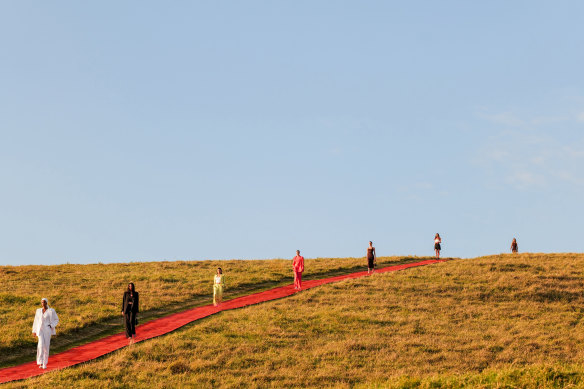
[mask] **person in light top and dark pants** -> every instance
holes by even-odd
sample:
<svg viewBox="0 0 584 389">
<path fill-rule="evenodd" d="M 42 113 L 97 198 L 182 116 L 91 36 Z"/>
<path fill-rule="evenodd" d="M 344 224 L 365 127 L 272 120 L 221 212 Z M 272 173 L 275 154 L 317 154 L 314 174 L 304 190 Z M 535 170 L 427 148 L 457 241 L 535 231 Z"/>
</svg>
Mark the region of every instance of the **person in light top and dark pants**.
<svg viewBox="0 0 584 389">
<path fill-rule="evenodd" d="M 434 247 L 435 253 L 437 260 L 440 256 L 441 246 L 441 238 L 439 234 L 440 233 L 436 233 L 434 243 L 435 241 Z"/>
</svg>

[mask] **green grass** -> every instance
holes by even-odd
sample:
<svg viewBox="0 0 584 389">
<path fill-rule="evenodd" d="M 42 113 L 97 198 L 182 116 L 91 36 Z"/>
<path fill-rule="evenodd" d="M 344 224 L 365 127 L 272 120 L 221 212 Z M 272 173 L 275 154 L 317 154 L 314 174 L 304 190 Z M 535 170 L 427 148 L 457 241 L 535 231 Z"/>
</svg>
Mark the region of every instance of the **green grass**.
<svg viewBox="0 0 584 389">
<path fill-rule="evenodd" d="M 272 387 L 459 388 L 468 387 L 491 388 L 584 388 L 584 296 L 584 254 L 521 254 L 465 259 L 325 285 L 299 293 L 292 297 L 218 314 L 194 323 L 172 334 L 128 347 L 96 361 L 6 386 L 10 387 L 73 386 L 82 388 L 177 387 Z"/>
<path fill-rule="evenodd" d="M 128 282 L 133 281 L 141 295 L 140 323 L 196 306 L 212 303 L 213 276 L 218 265 L 223 268 L 227 278 L 226 299 L 287 284 L 292 283 L 291 260 L 233 260 L 229 261 L 189 261 L 110 264 L 0 267 L 0 313 L 2 328 L 0 332 L 0 367 L 13 365 L 33 360 L 36 348 L 36 339 L 30 334 L 35 311 L 40 305 L 40 299 L 46 296 L 59 315 L 58 336 L 52 338 L 51 352 L 58 352 L 123 330 L 121 315 L 121 297 Z M 362 258 L 344 258 L 340 259 L 321 258 L 307 260 L 305 279 L 319 278 L 363 270 L 366 260 Z M 382 257 L 378 261 L 381 266 L 418 260 L 414 258 Z"/>
</svg>

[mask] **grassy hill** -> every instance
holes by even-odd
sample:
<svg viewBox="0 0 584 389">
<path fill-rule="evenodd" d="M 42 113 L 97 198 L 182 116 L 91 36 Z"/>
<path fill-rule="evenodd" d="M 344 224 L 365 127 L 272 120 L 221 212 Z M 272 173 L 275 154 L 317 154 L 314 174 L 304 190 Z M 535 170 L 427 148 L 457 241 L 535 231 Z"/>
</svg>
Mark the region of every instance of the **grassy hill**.
<svg viewBox="0 0 584 389">
<path fill-rule="evenodd" d="M 221 266 L 226 274 L 227 288 L 225 298 L 230 298 L 287 284 L 292 282 L 291 260 L 234 260 L 230 261 L 190 261 L 79 265 L 35 266 L 0 266 L 0 367 L 11 365 L 33 360 L 36 352 L 36 339 L 30 334 L 35 311 L 40 305 L 40 299 L 46 296 L 60 317 L 58 335 L 51 340 L 51 350 L 56 352 L 111 334 L 123 331 L 121 313 L 121 297 L 129 281 L 134 282 L 141 295 L 140 323 L 168 314 L 212 302 L 212 282 L 217 267 Z M 365 269 L 366 260 L 362 258 L 320 258 L 307 260 L 305 279 L 320 278 L 353 272 Z M 382 257 L 377 260 L 380 266 L 415 261 L 415 258 Z"/>
<path fill-rule="evenodd" d="M 219 314 L 199 321 L 169 335 L 123 349 L 97 361 L 7 386 L 9 387 L 65 386 L 86 387 L 397 387 L 405 388 L 514 387 L 584 387 L 584 296 L 584 254 L 522 254 L 465 259 L 326 285 L 302 292 L 292 297 Z"/>
</svg>

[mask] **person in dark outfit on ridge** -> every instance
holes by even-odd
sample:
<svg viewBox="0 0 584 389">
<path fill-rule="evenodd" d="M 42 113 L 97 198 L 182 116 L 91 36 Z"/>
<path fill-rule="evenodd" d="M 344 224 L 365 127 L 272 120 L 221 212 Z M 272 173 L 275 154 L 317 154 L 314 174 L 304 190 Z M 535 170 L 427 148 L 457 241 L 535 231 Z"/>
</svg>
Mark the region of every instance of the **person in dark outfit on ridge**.
<svg viewBox="0 0 584 389">
<path fill-rule="evenodd" d="M 375 247 L 373 247 L 372 241 L 369 242 L 369 246 L 367 249 L 368 271 L 368 274 L 372 274 L 374 272 L 376 263 L 376 254 Z"/>
</svg>

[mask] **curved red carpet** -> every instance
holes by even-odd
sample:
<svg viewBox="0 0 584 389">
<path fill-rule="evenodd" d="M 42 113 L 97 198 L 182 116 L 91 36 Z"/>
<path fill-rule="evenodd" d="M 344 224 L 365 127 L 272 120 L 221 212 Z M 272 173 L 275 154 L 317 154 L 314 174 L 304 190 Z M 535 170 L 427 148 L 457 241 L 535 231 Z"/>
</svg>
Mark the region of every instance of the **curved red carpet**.
<svg viewBox="0 0 584 389">
<path fill-rule="evenodd" d="M 166 334 L 194 321 L 214 314 L 221 311 L 238 308 L 293 295 L 297 292 L 291 284 L 285 286 L 233 299 L 225 302 L 218 307 L 211 305 L 202 306 L 171 315 L 148 322 L 137 327 L 137 342 L 146 340 Z M 112 352 L 129 345 L 124 333 L 120 333 L 70 349 L 64 352 L 49 356 L 49 363 L 46 370 L 38 368 L 35 361 L 17 366 L 0 369 L 0 383 L 23 379 L 39 375 L 49 371 L 61 369 L 91 360 Z M 305 281 L 302 284 L 304 290 L 321 285 L 338 281 L 366 276 L 367 271 L 354 273 L 322 279 Z M 445 260 L 427 260 L 423 261 L 387 267 L 376 270 L 377 273 L 396 271 L 418 266 L 433 264 Z"/>
</svg>

